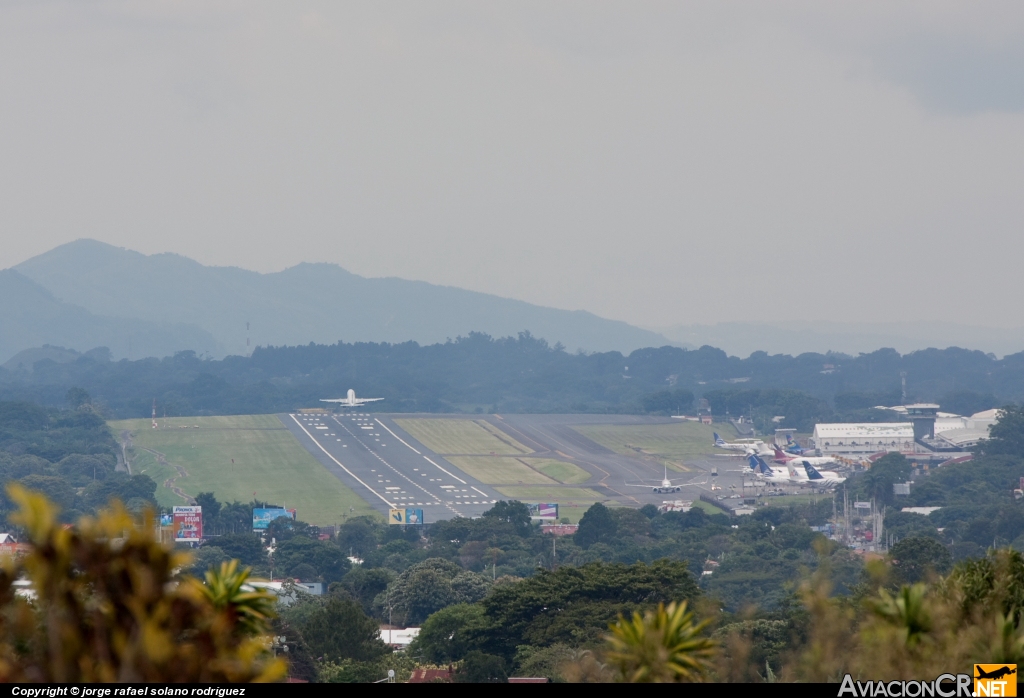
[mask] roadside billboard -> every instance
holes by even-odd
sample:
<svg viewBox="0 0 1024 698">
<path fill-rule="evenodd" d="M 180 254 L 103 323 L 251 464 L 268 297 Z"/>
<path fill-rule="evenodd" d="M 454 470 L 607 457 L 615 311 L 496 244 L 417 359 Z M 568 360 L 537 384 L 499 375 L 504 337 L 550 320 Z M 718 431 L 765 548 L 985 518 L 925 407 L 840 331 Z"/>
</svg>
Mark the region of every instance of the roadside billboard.
<svg viewBox="0 0 1024 698">
<path fill-rule="evenodd" d="M 290 518 L 294 520 L 296 516 L 295 510 L 289 510 L 282 508 L 253 508 L 253 530 L 263 530 L 267 529 L 270 523 L 276 519 L 281 518 Z"/>
<path fill-rule="evenodd" d="M 423 509 L 401 509 L 393 508 L 389 510 L 389 524 L 398 525 L 403 525 L 407 524 L 412 525 L 423 524 Z"/>
<path fill-rule="evenodd" d="M 198 506 L 174 506 L 172 515 L 174 538 L 175 542 L 200 542 L 203 536 L 202 525 L 202 508 Z"/>
<path fill-rule="evenodd" d="M 550 519 L 558 519 L 558 503 L 527 503 L 529 509 L 531 518 Z"/>
</svg>

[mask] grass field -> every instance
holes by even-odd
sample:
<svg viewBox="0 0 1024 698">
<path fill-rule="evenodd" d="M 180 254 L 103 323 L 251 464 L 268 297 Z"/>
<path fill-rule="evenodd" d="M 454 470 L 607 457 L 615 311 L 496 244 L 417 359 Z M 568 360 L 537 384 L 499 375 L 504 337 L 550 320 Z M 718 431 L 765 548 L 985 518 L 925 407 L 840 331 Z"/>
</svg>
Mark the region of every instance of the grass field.
<svg viewBox="0 0 1024 698">
<path fill-rule="evenodd" d="M 470 456 L 447 456 L 447 460 L 467 474 L 485 484 L 494 485 L 539 484 L 555 484 L 554 480 L 524 464 L 517 459 L 508 457 Z"/>
<path fill-rule="evenodd" d="M 396 423 L 416 439 L 438 454 L 455 454 L 470 455 L 474 454 L 519 455 L 529 453 L 530 449 L 501 432 L 483 420 L 451 419 L 438 418 L 432 419 L 415 418 L 411 419 L 395 419 Z"/>
<path fill-rule="evenodd" d="M 525 462 L 534 469 L 563 484 L 579 484 L 585 482 L 591 478 L 590 473 L 571 463 L 549 459 L 527 458 L 517 459 Z"/>
<path fill-rule="evenodd" d="M 696 459 L 713 453 L 713 433 L 717 432 L 727 440 L 737 437 L 735 430 L 731 425 L 725 424 L 710 426 L 688 421 L 682 421 L 669 424 L 639 425 L 584 425 L 572 427 L 580 434 L 620 454 L 639 457 L 645 455 L 653 456 L 666 462 L 669 466 L 683 464 L 688 460 Z"/>
<path fill-rule="evenodd" d="M 698 499 L 692 501 L 692 507 L 703 509 L 708 514 L 719 514 L 724 513 L 723 510 L 707 502 Z"/>
<path fill-rule="evenodd" d="M 153 430 L 149 419 L 109 422 L 116 436 L 126 429 L 133 434 L 133 451 L 130 455 L 133 473 L 146 473 L 158 483 L 157 498 L 161 505 L 169 506 L 186 504 L 185 500 L 170 490 L 173 485 L 192 497 L 201 492 L 213 492 L 220 501 L 252 501 L 254 491 L 258 499 L 297 509 L 299 519 L 313 524 L 326 525 L 338 523 L 343 512 L 350 515 L 376 515 L 367 503 L 325 469 L 273 415 L 222 417 L 167 418 L 159 420 L 160 429 Z"/>
</svg>

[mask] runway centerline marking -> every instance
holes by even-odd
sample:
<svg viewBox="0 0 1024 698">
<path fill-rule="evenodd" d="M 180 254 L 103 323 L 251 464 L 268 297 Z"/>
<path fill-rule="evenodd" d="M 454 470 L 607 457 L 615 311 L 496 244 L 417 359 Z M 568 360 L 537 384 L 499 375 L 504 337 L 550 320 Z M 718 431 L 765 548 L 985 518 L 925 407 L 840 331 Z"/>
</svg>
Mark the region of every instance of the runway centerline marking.
<svg viewBox="0 0 1024 698">
<path fill-rule="evenodd" d="M 386 498 L 377 492 L 349 470 L 322 446 L 299 421 L 293 413 L 290 415 L 296 423 L 317 446 L 333 461 L 347 473 L 368 490 L 372 492 L 386 504 L 391 508 L 394 508 L 393 503 L 389 502 Z"/>
<path fill-rule="evenodd" d="M 443 504 L 459 517 L 464 515 L 447 502 L 443 502 L 439 496 L 431 492 L 405 474 L 387 461 L 377 453 L 371 449 L 369 445 L 357 439 L 355 434 L 336 417 L 334 417 L 335 421 L 365 448 L 370 453 L 398 475 L 405 479 L 411 484 L 439 503 Z"/>
</svg>

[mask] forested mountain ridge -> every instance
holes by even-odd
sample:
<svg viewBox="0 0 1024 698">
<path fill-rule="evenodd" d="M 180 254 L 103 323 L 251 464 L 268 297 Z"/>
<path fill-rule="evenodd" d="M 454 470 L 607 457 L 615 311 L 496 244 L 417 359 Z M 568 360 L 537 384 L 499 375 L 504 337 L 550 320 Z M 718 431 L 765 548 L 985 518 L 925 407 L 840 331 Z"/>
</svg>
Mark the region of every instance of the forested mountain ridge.
<svg viewBox="0 0 1024 698">
<path fill-rule="evenodd" d="M 110 348 L 119 356 L 169 355 L 175 352 L 216 344 L 211 334 L 189 323 L 162 324 L 145 319 L 130 319 L 113 314 L 94 313 L 78 305 L 72 296 L 72 303 L 59 300 L 49 291 L 19 272 L 9 269 L 0 271 L 0 365 L 21 351 L 49 344 L 70 348 L 83 352 L 102 345 Z"/>
<path fill-rule="evenodd" d="M 585 312 L 555 309 L 468 290 L 394 278 L 364 278 L 333 264 L 303 263 L 276 273 L 264 274 L 233 267 L 210 267 L 176 254 L 146 255 L 83 238 L 18 264 L 16 270 L 61 299 L 70 300 L 95 314 L 114 315 L 152 322 L 189 324 L 209 334 L 214 340 L 186 347 L 216 357 L 247 352 L 247 338 L 255 346 L 353 341 L 435 343 L 476 331 L 502 336 L 526 330 L 555 342 L 590 351 L 626 350 L 671 343 L 659 334 Z"/>
<path fill-rule="evenodd" d="M 115 417 L 148 416 L 154 397 L 167 415 L 268 413 L 318 405 L 319 398 L 342 395 L 351 387 L 361 395 L 387 398 L 371 406 L 383 411 L 598 412 L 666 412 L 690 408 L 694 398 L 706 397 L 715 415 L 751 413 L 768 420 L 779 414 L 802 430 L 838 411 L 864 420 L 886 415 L 871 406 L 900 403 L 900 373 L 906 372 L 909 400 L 937 400 L 952 412 L 968 413 L 1024 398 L 1024 353 L 1001 358 L 963 349 L 929 350 L 903 355 L 885 349 L 855 357 L 834 354 L 768 355 L 760 352 L 741 360 L 709 346 L 693 350 L 666 347 L 637 350 L 626 356 L 618 352 L 571 353 L 528 334 L 497 339 L 475 333 L 438 345 L 364 343 L 257 348 L 250 357 L 233 356 L 220 360 L 203 359 L 188 351 L 163 359 L 105 361 L 100 351 L 68 363 L 40 360 L 32 372 L 0 369 L 0 399 L 28 399 L 60 406 L 69 387 L 83 387 Z"/>
</svg>

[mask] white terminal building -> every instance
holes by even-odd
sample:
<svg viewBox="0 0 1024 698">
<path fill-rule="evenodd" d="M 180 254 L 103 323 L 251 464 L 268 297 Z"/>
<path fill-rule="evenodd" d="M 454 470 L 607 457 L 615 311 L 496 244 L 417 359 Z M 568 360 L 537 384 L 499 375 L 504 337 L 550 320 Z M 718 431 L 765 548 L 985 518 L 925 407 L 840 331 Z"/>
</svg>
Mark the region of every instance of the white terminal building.
<svg viewBox="0 0 1024 698">
<path fill-rule="evenodd" d="M 882 451 L 891 452 L 913 452 L 915 445 L 913 424 L 909 422 L 903 423 L 848 423 L 816 424 L 812 438 L 815 448 L 824 456 L 865 457 Z"/>
<path fill-rule="evenodd" d="M 878 408 L 893 411 L 909 419 L 905 422 L 816 424 L 812 439 L 815 448 L 824 456 L 866 457 L 880 452 L 925 453 L 931 450 L 967 449 L 988 437 L 990 427 L 998 420 L 999 409 L 986 410 L 967 417 L 938 411 L 938 405 L 919 404 L 903 406 Z"/>
</svg>

